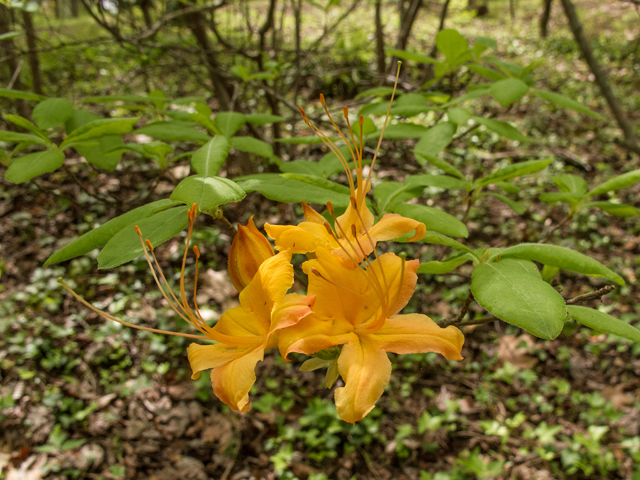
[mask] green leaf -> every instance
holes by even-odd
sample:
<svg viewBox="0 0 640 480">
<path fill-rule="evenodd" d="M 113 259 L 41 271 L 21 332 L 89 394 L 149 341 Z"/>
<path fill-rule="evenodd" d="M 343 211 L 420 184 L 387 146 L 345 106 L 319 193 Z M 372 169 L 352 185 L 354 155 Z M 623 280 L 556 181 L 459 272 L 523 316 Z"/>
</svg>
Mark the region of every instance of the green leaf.
<svg viewBox="0 0 640 480">
<path fill-rule="evenodd" d="M 466 185 L 466 180 L 455 178 L 445 175 L 430 175 L 423 174 L 419 175 L 412 175 L 407 178 L 404 183 L 411 186 L 420 186 L 424 187 L 428 186 L 441 188 L 444 189 L 464 189 Z"/>
<path fill-rule="evenodd" d="M 455 217 L 439 209 L 425 205 L 411 204 L 401 204 L 393 207 L 391 212 L 416 220 L 425 224 L 427 230 L 437 232 L 449 236 L 464 237 L 468 237 L 468 231 L 466 226 Z"/>
<path fill-rule="evenodd" d="M 48 143 L 51 143 L 48 138 L 45 132 L 41 130 L 35 125 L 27 119 L 17 115 L 5 114 L 5 118 L 12 123 L 23 128 L 32 132 L 40 137 Z"/>
<path fill-rule="evenodd" d="M 45 173 L 55 171 L 63 165 L 65 157 L 63 152 L 47 150 L 40 152 L 29 154 L 13 159 L 4 176 L 5 180 L 17 184 L 19 184 Z"/>
<path fill-rule="evenodd" d="M 373 195 L 380 212 L 383 213 L 387 213 L 391 211 L 390 208 L 397 204 L 406 202 L 421 195 L 424 188 L 419 186 L 412 188 L 403 183 L 390 181 L 386 181 L 375 185 L 373 189 Z"/>
<path fill-rule="evenodd" d="M 425 157 L 436 157 L 438 153 L 445 149 L 451 142 L 458 126 L 451 122 L 441 122 L 431 128 L 420 138 L 415 147 L 414 151 Z"/>
<path fill-rule="evenodd" d="M 569 203 L 574 208 L 584 197 L 572 193 L 558 192 L 553 192 L 551 193 L 545 193 L 540 195 L 539 198 L 541 201 L 552 204 L 556 204 L 558 202 L 562 202 Z"/>
<path fill-rule="evenodd" d="M 585 195 L 588 191 L 588 187 L 587 183 L 583 178 L 576 175 L 566 174 L 557 177 L 553 177 L 552 179 L 559 189 L 563 192 L 573 193 L 574 194 L 581 197 Z"/>
<path fill-rule="evenodd" d="M 426 105 L 407 105 L 403 106 L 397 106 L 391 109 L 390 114 L 393 115 L 408 117 L 413 117 L 427 112 L 439 110 L 439 108 L 433 107 Z"/>
<path fill-rule="evenodd" d="M 470 71 L 475 73 L 492 81 L 497 82 L 506 79 L 504 75 L 492 69 L 479 65 L 472 64 L 467 67 Z"/>
<path fill-rule="evenodd" d="M 477 55 L 481 55 L 485 50 L 490 49 L 497 50 L 498 46 L 496 41 L 494 39 L 487 37 L 477 37 L 474 44 L 474 51 Z"/>
<path fill-rule="evenodd" d="M 510 198 L 500 194 L 492 192 L 487 192 L 485 195 L 491 196 L 497 199 L 501 202 L 509 206 L 513 211 L 519 215 L 525 214 L 523 213 L 526 212 L 527 208 L 518 202 L 511 199 Z"/>
<path fill-rule="evenodd" d="M 309 160 L 299 160 L 283 163 L 279 168 L 285 173 L 294 173 L 309 174 L 326 178 L 330 176 L 344 171 L 341 161 L 334 152 L 330 152 L 325 155 L 317 162 Z M 352 157 L 348 146 L 342 144 L 338 149 L 347 160 Z M 363 164 L 369 164 L 371 161 L 364 161 Z"/>
<path fill-rule="evenodd" d="M 238 136 L 230 138 L 230 143 L 231 147 L 244 152 L 253 153 L 268 158 L 272 158 L 274 154 L 272 146 L 268 143 L 253 137 L 245 136 Z"/>
<path fill-rule="evenodd" d="M 592 196 L 615 191 L 631 186 L 640 181 L 640 169 L 634 171 L 628 172 L 610 179 L 597 186 L 587 193 L 588 196 Z"/>
<path fill-rule="evenodd" d="M 169 142 L 186 142 L 205 143 L 212 139 L 208 134 L 194 128 L 192 124 L 176 120 L 171 121 L 165 121 L 155 122 L 136 130 L 135 133 L 147 135 L 156 139 Z"/>
<path fill-rule="evenodd" d="M 457 30 L 451 29 L 443 29 L 436 36 L 436 48 L 445 55 L 450 62 L 458 62 L 469 50 L 468 42 Z"/>
<path fill-rule="evenodd" d="M 541 274 L 543 280 L 548 283 L 551 283 L 556 274 L 561 270 L 557 267 L 552 267 L 548 265 L 544 265 Z"/>
<path fill-rule="evenodd" d="M 301 180 L 306 176 L 297 174 L 293 177 L 289 174 L 256 174 L 235 179 L 239 186 L 247 192 L 258 191 L 271 200 L 287 203 L 298 203 L 302 201 L 324 205 L 330 200 L 335 207 L 346 207 L 350 204 L 349 189 L 341 185 L 326 180 L 322 186 L 318 182 L 323 178 L 308 176 L 308 180 L 312 178 L 316 183 Z"/>
<path fill-rule="evenodd" d="M 511 125 L 507 123 L 493 119 L 475 116 L 471 117 L 478 123 L 485 126 L 491 130 L 508 139 L 523 142 L 531 142 L 531 140 L 524 136 L 521 132 Z"/>
<path fill-rule="evenodd" d="M 521 188 L 509 182 L 503 181 L 500 181 L 493 183 L 507 193 L 516 194 L 520 192 Z"/>
<path fill-rule="evenodd" d="M 476 253 L 472 250 L 463 244 L 453 239 L 439 233 L 431 231 L 427 231 L 426 235 L 421 241 L 425 243 L 432 244 L 437 244 L 449 246 L 456 249 L 465 251 L 470 254 L 478 261 L 480 261 L 480 259 Z"/>
<path fill-rule="evenodd" d="M 545 265 L 554 266 L 561 269 L 575 272 L 590 276 L 606 278 L 620 285 L 625 285 L 624 279 L 597 261 L 576 251 L 562 247 L 553 245 L 524 243 L 504 249 L 501 253 L 501 258 L 518 258 L 536 261 Z"/>
<path fill-rule="evenodd" d="M 575 306 L 571 305 L 567 307 L 569 315 L 578 322 L 590 328 L 599 332 L 616 335 L 630 340 L 636 342 L 640 342 L 640 330 L 619 319 L 594 309 L 581 306 Z"/>
<path fill-rule="evenodd" d="M 538 337 L 551 340 L 557 337 L 561 333 L 566 315 L 566 308 L 564 299 L 556 290 L 522 264 L 509 259 L 504 259 L 496 263 L 484 263 L 475 267 L 472 276 L 471 290 L 475 298 L 481 306 L 498 318 L 521 328 Z"/>
<path fill-rule="evenodd" d="M 424 164 L 429 163 L 439 169 L 451 175 L 459 178 L 466 181 L 466 178 L 463 173 L 462 173 L 452 165 L 446 161 L 437 157 L 426 157 L 416 152 L 416 158 L 420 164 Z"/>
<path fill-rule="evenodd" d="M 472 257 L 465 253 L 448 259 L 444 261 L 433 261 L 420 264 L 417 273 L 424 274 L 444 274 L 449 273 L 468 261 L 472 260 Z"/>
<path fill-rule="evenodd" d="M 448 110 L 447 114 L 450 121 L 458 125 L 466 125 L 471 118 L 471 114 L 469 110 L 463 107 L 455 107 Z"/>
<path fill-rule="evenodd" d="M 72 103 L 66 99 L 60 98 L 50 98 L 36 105 L 33 111 L 33 118 L 35 122 L 40 128 L 44 130 L 55 127 L 65 122 L 73 115 L 74 111 Z"/>
<path fill-rule="evenodd" d="M 274 141 L 287 144 L 301 144 L 305 145 L 322 144 L 324 140 L 314 135 L 309 136 L 301 136 L 285 138 L 279 138 Z M 342 140 L 341 137 L 329 137 L 330 141 L 336 142 Z"/>
<path fill-rule="evenodd" d="M 278 123 L 286 121 L 285 118 L 277 115 L 265 114 L 245 114 L 244 117 L 247 122 L 253 125 L 261 126 L 262 125 L 269 124 Z"/>
<path fill-rule="evenodd" d="M 41 101 L 46 99 L 48 97 L 30 92 L 1 88 L 0 89 L 0 97 L 8 98 L 13 99 L 21 99 L 35 101 Z"/>
<path fill-rule="evenodd" d="M 396 124 L 388 125 L 384 132 L 384 138 L 389 139 L 397 139 L 416 138 L 420 137 L 426 133 L 428 129 L 420 125 L 409 123 L 398 123 Z M 376 133 L 365 136 L 368 138 L 376 138 L 380 135 Z"/>
<path fill-rule="evenodd" d="M 135 223 L 151 216 L 157 212 L 180 204 L 178 202 L 167 199 L 162 199 L 137 208 L 115 218 L 75 239 L 69 244 L 56 252 L 48 258 L 44 265 L 45 267 L 49 265 L 65 261 L 85 254 L 95 249 L 106 245 L 108 241 L 124 228 L 131 227 L 132 231 Z"/>
<path fill-rule="evenodd" d="M 79 154 L 83 157 L 90 163 L 109 172 L 113 172 L 123 156 L 121 152 L 113 152 L 123 145 L 122 135 L 106 135 L 93 140 L 98 144 L 94 146 L 76 145 L 75 148 Z M 81 127 L 101 118 L 99 116 L 87 111 L 75 110 L 73 114 L 65 123 L 65 129 L 68 136 Z"/>
<path fill-rule="evenodd" d="M 172 193 L 170 199 L 183 202 L 188 205 L 196 203 L 201 211 L 206 211 L 225 204 L 242 200 L 246 195 L 243 189 L 233 181 L 227 178 L 199 175 L 184 178 L 176 187 Z"/>
<path fill-rule="evenodd" d="M 94 139 L 109 135 L 122 135 L 131 131 L 134 125 L 139 120 L 136 118 L 112 118 L 108 119 L 99 119 L 88 123 L 74 130 L 61 144 L 59 148 L 64 149 L 85 142 L 90 139 Z"/>
<path fill-rule="evenodd" d="M 212 177 L 218 174 L 221 167 L 227 158 L 230 146 L 227 138 L 221 135 L 217 135 L 195 152 L 191 159 L 192 168 L 199 174 L 206 177 Z"/>
<path fill-rule="evenodd" d="M 0 142 L 23 143 L 30 145 L 32 144 L 45 145 L 50 142 L 39 136 L 23 133 L 13 132 L 4 130 L 0 130 Z"/>
<path fill-rule="evenodd" d="M 498 81 L 490 87 L 489 92 L 503 107 L 506 107 L 521 99 L 529 90 L 529 86 L 521 80 L 514 78 L 510 78 Z"/>
<path fill-rule="evenodd" d="M 556 93 L 537 89 L 532 90 L 542 98 L 561 107 L 576 111 L 576 112 L 588 115 L 600 120 L 604 120 L 605 118 L 582 104 L 576 101 Z"/>
<path fill-rule="evenodd" d="M 371 102 L 367 104 L 360 108 L 358 114 L 366 117 L 369 115 L 385 115 L 387 111 L 388 107 L 388 102 L 384 101 L 377 102 Z"/>
<path fill-rule="evenodd" d="M 552 162 L 552 158 L 548 160 L 534 160 L 516 163 L 500 169 L 484 177 L 477 179 L 474 183 L 475 186 L 484 186 L 498 182 L 538 172 L 547 167 Z"/>
<path fill-rule="evenodd" d="M 187 211 L 189 207 L 183 206 L 162 211 L 154 214 L 135 223 L 140 228 L 143 238 L 149 240 L 154 248 L 180 232 L 188 225 Z M 143 248 L 140 240 L 132 224 L 129 228 L 123 228 L 109 240 L 98 256 L 99 269 L 106 269 L 113 268 L 128 262 L 143 254 Z"/>
<path fill-rule="evenodd" d="M 453 99 L 446 103 L 440 106 L 443 108 L 447 108 L 469 100 L 473 100 L 478 98 L 488 93 L 489 86 L 487 83 L 486 87 L 478 88 L 468 91 L 464 94 L 459 97 Z"/>
<path fill-rule="evenodd" d="M 411 53 L 406 51 L 394 49 L 385 49 L 385 53 L 390 56 L 394 56 L 402 60 L 410 60 L 415 61 L 421 63 L 428 63 L 432 64 L 437 63 L 437 60 L 427 56 L 415 53 Z"/>
<path fill-rule="evenodd" d="M 612 215 L 619 217 L 627 217 L 634 216 L 640 214 L 640 209 L 629 205 L 624 204 L 620 204 L 602 201 L 603 202 L 590 202 L 586 204 L 585 203 L 585 207 L 596 207 Z"/>
<path fill-rule="evenodd" d="M 235 112 L 221 112 L 215 115 L 213 122 L 216 126 L 221 132 L 221 133 L 227 137 L 231 137 L 239 130 L 243 127 L 246 122 L 246 118 L 243 114 Z"/>
</svg>

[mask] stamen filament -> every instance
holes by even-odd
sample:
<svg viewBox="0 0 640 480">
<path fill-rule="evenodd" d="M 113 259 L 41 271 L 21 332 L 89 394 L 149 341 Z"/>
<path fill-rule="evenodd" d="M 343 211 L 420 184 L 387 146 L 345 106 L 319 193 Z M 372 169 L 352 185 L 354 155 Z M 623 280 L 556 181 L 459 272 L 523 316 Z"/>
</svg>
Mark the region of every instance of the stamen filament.
<svg viewBox="0 0 640 480">
<path fill-rule="evenodd" d="M 119 319 L 95 307 L 81 297 L 72 289 L 62 279 L 58 279 L 58 282 L 78 301 L 99 315 L 105 318 L 116 322 L 128 327 L 151 332 L 183 337 L 209 340 L 208 336 L 189 334 L 184 333 L 167 331 L 163 330 L 136 325 Z"/>
</svg>

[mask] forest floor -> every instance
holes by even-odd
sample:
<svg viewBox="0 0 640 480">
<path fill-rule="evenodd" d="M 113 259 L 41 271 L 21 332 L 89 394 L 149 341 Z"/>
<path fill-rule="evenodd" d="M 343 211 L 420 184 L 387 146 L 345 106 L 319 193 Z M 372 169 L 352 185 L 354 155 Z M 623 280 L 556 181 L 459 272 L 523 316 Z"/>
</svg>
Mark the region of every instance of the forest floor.
<svg viewBox="0 0 640 480">
<path fill-rule="evenodd" d="M 113 271 L 96 271 L 95 254 L 43 269 L 43 262 L 68 240 L 136 206 L 157 173 L 130 158 L 116 174 L 97 173 L 80 160 L 70 166 L 81 183 L 92 185 L 89 195 L 62 170 L 21 186 L 0 182 L 0 478 L 38 480 L 43 467 L 45 478 L 195 480 L 289 479 L 462 480 L 478 478 L 557 479 L 640 479 L 640 346 L 568 322 L 561 336 L 545 342 L 500 322 L 465 329 L 464 361 L 450 362 L 434 354 L 394 356 L 391 383 L 373 411 L 355 426 L 342 422 L 334 409 L 333 391 L 322 388 L 323 372 L 299 372 L 303 355 L 288 364 L 271 354 L 260 364 L 251 409 L 243 414 L 231 411 L 214 397 L 206 374 L 192 382 L 185 352 L 189 340 L 135 331 L 105 321 L 68 297 L 56 281 L 61 276 L 77 284 L 87 300 L 117 316 L 175 330 L 177 322 L 155 288 L 143 258 Z M 536 200 L 539 193 L 553 190 L 551 178 L 561 172 L 579 174 L 592 186 L 613 175 L 640 168 L 640 160 L 620 146 L 613 122 L 599 123 L 572 113 L 552 112 L 532 103 L 517 108 L 523 125 L 547 139 L 554 162 L 546 172 L 520 180 L 518 198 L 530 208 L 522 217 L 490 198 L 470 211 L 468 245 L 497 247 L 539 239 L 542 230 L 560 222 L 567 212 Z M 630 322 L 640 316 L 640 222 L 637 217 L 622 219 L 594 211 L 580 214 L 549 241 L 588 253 L 625 277 L 628 285 L 588 304 Z M 232 234 L 224 225 L 200 216 L 194 238 L 202 253 L 199 300 L 211 320 L 238 303 L 225 269 Z M 554 60 L 542 83 L 557 87 L 569 97 L 579 91 L 583 102 L 609 115 L 566 32 L 553 36 L 548 41 L 527 40 L 525 30 L 505 48 L 507 57 L 522 49 L 544 48 Z M 455 317 L 467 297 L 471 266 L 463 266 L 448 275 L 422 275 L 407 311 L 425 313 L 437 321 Z M 467 149 L 463 143 L 452 146 L 449 159 L 469 175 L 538 154 L 539 145 L 519 145 L 488 138 L 482 148 Z M 258 224 L 298 222 L 300 208 L 279 206 L 255 193 L 224 211 L 231 221 L 244 223 L 254 214 Z M 633 68 L 623 72 L 625 63 L 640 61 L 614 57 L 619 45 L 601 38 L 598 53 L 610 56 L 609 73 L 628 111 L 634 111 L 639 86 Z M 400 179 L 416 171 L 409 146 L 384 141 L 378 175 Z M 563 273 L 555 285 L 567 299 L 607 285 L 604 280 Z M 155 251 L 166 271 L 178 279 L 184 237 L 171 240 Z M 187 159 L 171 167 L 149 199 L 161 199 L 188 170 Z M 428 262 L 448 254 L 446 246 L 405 246 L 410 255 Z M 439 192 L 434 205 L 462 218 L 463 208 L 455 195 Z M 640 183 L 617 193 L 622 202 L 639 207 Z M 475 305 L 470 315 L 483 311 Z"/>
</svg>

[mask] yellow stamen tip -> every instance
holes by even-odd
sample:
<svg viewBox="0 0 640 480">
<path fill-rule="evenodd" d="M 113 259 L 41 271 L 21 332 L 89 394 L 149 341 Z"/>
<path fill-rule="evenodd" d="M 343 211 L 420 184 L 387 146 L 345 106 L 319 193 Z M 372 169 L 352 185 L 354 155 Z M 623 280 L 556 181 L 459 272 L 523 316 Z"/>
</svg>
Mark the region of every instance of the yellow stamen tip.
<svg viewBox="0 0 640 480">
<path fill-rule="evenodd" d="M 141 237 L 142 235 L 141 231 L 138 225 L 134 225 L 136 226 L 134 227 L 137 234 L 137 235 Z"/>
<path fill-rule="evenodd" d="M 321 103 L 324 106 L 326 106 L 324 94 L 323 96 L 322 92 L 319 96 Z"/>
<path fill-rule="evenodd" d="M 200 258 L 200 254 L 199 249 L 197 245 L 194 245 L 193 250 L 196 257 L 196 259 L 198 259 Z"/>
<path fill-rule="evenodd" d="M 364 123 L 364 119 L 363 115 L 360 115 L 359 118 L 359 124 L 362 128 Z"/>
<path fill-rule="evenodd" d="M 333 206 L 331 201 L 328 201 L 327 204 L 327 208 L 329 212 L 332 217 L 334 216 L 334 211 Z"/>
<path fill-rule="evenodd" d="M 353 236 L 355 237 L 357 236 L 357 232 L 355 224 L 352 224 L 351 227 L 351 231 Z"/>
<path fill-rule="evenodd" d="M 350 201 L 354 209 L 357 209 L 357 205 L 355 197 L 352 194 L 350 197 Z"/>
<path fill-rule="evenodd" d="M 196 215 L 197 217 L 198 207 L 196 203 L 193 203 L 192 208 L 194 219 Z"/>
<path fill-rule="evenodd" d="M 348 118 L 348 108 L 347 106 L 343 106 L 343 112 L 345 119 Z"/>
<path fill-rule="evenodd" d="M 154 249 L 153 245 L 152 244 L 149 239 L 146 239 L 145 242 L 146 246 L 150 249 L 149 250 L 153 251 Z"/>
</svg>

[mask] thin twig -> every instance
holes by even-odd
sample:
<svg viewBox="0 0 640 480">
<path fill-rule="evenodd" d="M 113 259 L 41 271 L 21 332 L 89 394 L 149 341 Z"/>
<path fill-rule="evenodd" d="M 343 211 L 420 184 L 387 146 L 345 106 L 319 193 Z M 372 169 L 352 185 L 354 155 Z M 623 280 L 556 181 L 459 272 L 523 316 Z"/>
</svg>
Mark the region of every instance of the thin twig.
<svg viewBox="0 0 640 480">
<path fill-rule="evenodd" d="M 581 295 L 566 300 L 566 305 L 573 305 L 597 298 L 601 298 L 603 296 L 608 294 L 616 288 L 612 285 L 608 285 L 597 290 Z"/>
<path fill-rule="evenodd" d="M 470 290 L 465 300 L 459 315 L 454 318 L 454 319 L 443 322 L 440 326 L 444 328 L 450 325 L 455 324 L 459 324 L 467 314 L 469 310 L 470 305 L 474 299 L 473 295 Z"/>
<path fill-rule="evenodd" d="M 551 236 L 555 231 L 562 228 L 573 216 L 570 212 L 563 220 L 548 231 L 538 242 L 539 243 L 545 243 Z"/>
</svg>

